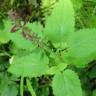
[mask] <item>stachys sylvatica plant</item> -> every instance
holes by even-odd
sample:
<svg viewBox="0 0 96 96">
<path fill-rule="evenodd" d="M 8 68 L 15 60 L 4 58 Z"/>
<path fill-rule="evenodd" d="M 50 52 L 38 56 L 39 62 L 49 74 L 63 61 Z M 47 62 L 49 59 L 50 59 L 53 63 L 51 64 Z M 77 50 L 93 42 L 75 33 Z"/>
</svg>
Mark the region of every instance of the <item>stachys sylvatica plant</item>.
<svg viewBox="0 0 96 96">
<path fill-rule="evenodd" d="M 71 0 L 46 0 L 42 1 L 42 8 L 47 8 L 43 11 L 46 11 L 48 6 L 51 5 L 48 12 L 46 13 L 45 20 L 45 26 L 42 26 L 42 24 L 38 22 L 29 23 L 31 22 L 29 22 L 31 14 L 31 8 L 29 8 L 26 14 L 28 15 L 24 16 L 18 10 L 10 10 L 8 13 L 9 17 L 10 18 L 3 21 L 4 23 L 4 29 L 0 30 L 0 43 L 2 44 L 6 44 L 7 42 L 11 42 L 10 51 L 10 56 L 9 63 L 7 71 L 10 76 L 12 77 L 8 78 L 4 77 L 5 79 L 0 86 L 0 89 L 4 84 L 5 81 L 6 85 L 6 89 L 7 91 L 11 89 L 12 90 L 11 95 L 1 95 L 4 94 L 0 91 L 1 96 L 17 96 L 18 92 L 20 92 L 20 96 L 26 96 L 23 94 L 30 94 L 27 96 L 87 96 L 82 84 L 80 77 L 80 73 L 79 75 L 75 68 L 79 69 L 82 69 L 87 68 L 89 63 L 94 60 L 96 59 L 96 30 L 95 28 L 87 29 L 89 28 L 85 29 L 76 30 L 75 27 L 75 14 L 73 6 Z M 18 87 L 16 84 L 19 81 Z M 30 93 L 25 93 L 26 91 Z M 13 93 L 14 91 L 14 95 L 12 95 Z M 23 12 L 24 12 L 25 8 L 24 11 L 22 8 Z M 14 77 L 14 79 L 11 78 Z"/>
</svg>

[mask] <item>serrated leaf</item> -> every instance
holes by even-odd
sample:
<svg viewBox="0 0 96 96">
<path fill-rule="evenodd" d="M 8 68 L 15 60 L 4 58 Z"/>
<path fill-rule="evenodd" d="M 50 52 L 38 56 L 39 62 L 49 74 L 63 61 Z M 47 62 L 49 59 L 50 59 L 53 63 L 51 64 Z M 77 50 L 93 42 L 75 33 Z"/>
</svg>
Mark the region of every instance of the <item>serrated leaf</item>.
<svg viewBox="0 0 96 96">
<path fill-rule="evenodd" d="M 31 41 L 26 39 L 22 34 L 22 27 L 20 31 L 19 29 L 18 31 L 14 33 L 10 33 L 10 37 L 11 39 L 14 43 L 16 47 L 21 49 L 32 50 L 38 46 Z M 32 31 L 29 33 L 32 34 L 33 32 L 37 34 L 39 38 L 40 37 L 43 38 L 42 27 L 40 24 L 36 23 L 30 24 L 32 23 L 28 23 L 26 26 L 26 28 L 27 28 Z"/>
<path fill-rule="evenodd" d="M 47 69 L 48 69 L 48 65 L 49 61 L 47 56 L 43 53 L 42 52 L 43 51 L 38 52 L 34 52 L 28 55 L 24 56 L 23 56 L 19 58 L 14 59 L 13 64 L 12 63 L 8 70 L 10 72 L 13 74 L 17 75 L 18 76 L 31 77 L 35 77 L 45 74 Z"/>
<path fill-rule="evenodd" d="M 59 43 L 57 42 L 61 43 L 65 41 L 67 37 L 67 36 L 69 33 L 74 31 L 74 12 L 72 4 L 70 0 L 58 0 L 60 1 L 56 2 L 56 5 L 55 3 L 52 11 L 52 14 L 46 18 L 46 25 L 44 30 L 46 38 L 47 38 L 51 41 L 53 42 L 51 43 Z"/>
<path fill-rule="evenodd" d="M 35 48 L 37 47 L 31 42 L 33 41 L 30 41 L 23 37 L 22 33 L 21 32 L 23 31 L 19 30 L 18 31 L 14 33 L 10 33 L 10 38 L 14 44 L 16 48 L 29 50 L 33 50 Z"/>
<path fill-rule="evenodd" d="M 90 62 L 96 58 L 96 45 L 95 47 L 96 43 L 96 29 L 84 29 L 77 32 L 72 33 L 74 34 L 70 34 L 68 42 L 68 45 L 69 49 L 67 54 L 68 58 L 68 62 L 69 60 L 71 64 L 72 63 L 76 65 L 78 67 L 84 67 Z"/>
<path fill-rule="evenodd" d="M 82 91 L 79 78 L 78 78 L 77 74 L 73 71 L 68 69 L 69 70 L 66 70 L 62 73 L 59 72 L 54 76 L 52 84 L 53 90 L 54 95 L 57 96 L 82 96 Z"/>
</svg>

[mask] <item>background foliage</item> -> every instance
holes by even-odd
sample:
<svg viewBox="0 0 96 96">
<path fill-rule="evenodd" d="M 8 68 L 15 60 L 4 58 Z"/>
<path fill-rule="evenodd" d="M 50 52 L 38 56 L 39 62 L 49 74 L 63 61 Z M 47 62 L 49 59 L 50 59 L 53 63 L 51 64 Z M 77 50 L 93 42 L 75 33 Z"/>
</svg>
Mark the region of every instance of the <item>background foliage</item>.
<svg viewBox="0 0 96 96">
<path fill-rule="evenodd" d="M 96 0 L 0 0 L 0 96 L 96 96 L 96 40 Z M 15 15 L 18 14 L 17 18 Z M 14 16 L 13 14 L 15 12 Z"/>
</svg>

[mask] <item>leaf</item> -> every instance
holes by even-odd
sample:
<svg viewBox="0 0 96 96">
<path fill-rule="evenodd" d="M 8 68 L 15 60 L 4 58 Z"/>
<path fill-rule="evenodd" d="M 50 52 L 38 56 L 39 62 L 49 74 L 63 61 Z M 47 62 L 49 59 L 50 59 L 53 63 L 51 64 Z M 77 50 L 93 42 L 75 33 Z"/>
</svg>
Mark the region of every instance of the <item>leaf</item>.
<svg viewBox="0 0 96 96">
<path fill-rule="evenodd" d="M 46 73 L 47 68 L 48 70 L 48 65 L 49 61 L 47 56 L 41 51 L 40 51 L 35 52 L 37 51 L 33 52 L 28 55 L 17 58 L 15 59 L 14 57 L 13 65 L 12 63 L 8 70 L 10 72 L 13 74 L 17 75 L 18 76 L 31 77 L 35 77 L 40 76 Z"/>
<path fill-rule="evenodd" d="M 2 80 L 0 77 L 0 96 L 17 96 L 18 92 L 16 84 L 12 83 L 14 82 L 9 81 L 7 77 L 5 76 L 4 75 L 6 74 L 3 74 L 2 78 L 3 76 Z M 0 74 L 0 76 L 1 76 L 1 75 Z M 11 90 L 11 91 L 10 92 L 10 90 Z"/>
<path fill-rule="evenodd" d="M 4 28 L 4 23 L 2 19 L 3 19 L 0 13 L 0 30 L 3 30 Z"/>
<path fill-rule="evenodd" d="M 43 28 L 41 24 L 39 23 L 33 22 L 35 23 L 27 23 L 26 27 L 27 27 L 32 30 L 31 33 L 33 33 L 33 32 L 37 34 L 39 36 L 37 37 L 43 38 L 44 36 L 43 32 Z"/>
<path fill-rule="evenodd" d="M 96 89 L 92 92 L 92 96 L 96 96 Z"/>
<path fill-rule="evenodd" d="M 13 42 L 16 48 L 24 49 L 28 50 L 32 50 L 38 46 L 36 46 L 34 45 L 32 41 L 26 40 L 27 39 L 23 37 L 22 32 L 22 28 L 19 29 L 21 30 L 16 31 L 18 32 L 12 33 L 9 31 L 11 30 L 13 26 L 10 20 L 7 20 L 5 21 L 4 22 L 5 27 L 4 30 L 0 30 L 0 41 L 1 43 L 5 43 L 9 41 L 10 40 Z M 40 24 L 36 23 L 30 24 L 32 23 L 28 23 L 27 26 L 24 27 L 29 27 L 30 30 L 31 28 L 31 34 L 33 32 L 37 33 L 37 35 L 43 38 L 42 28 Z"/>
<path fill-rule="evenodd" d="M 71 0 L 73 4 L 75 10 L 78 11 L 82 6 L 82 0 Z"/>
<path fill-rule="evenodd" d="M 0 42 L 3 43 L 7 43 L 10 39 L 9 35 L 10 29 L 12 26 L 11 22 L 7 20 L 5 20 L 4 23 L 4 29 L 0 30 Z"/>
<path fill-rule="evenodd" d="M 58 0 L 60 1 L 56 2 L 56 5 L 55 3 L 52 11 L 52 14 L 46 18 L 46 25 L 44 31 L 46 38 L 47 38 L 51 41 L 53 42 L 51 43 L 61 43 L 65 41 L 67 37 L 67 36 L 69 33 L 74 31 L 74 12 L 72 4 L 70 0 Z"/>
<path fill-rule="evenodd" d="M 74 64 L 78 67 L 84 67 L 90 62 L 96 58 L 96 45 L 95 47 L 96 43 L 96 29 L 84 29 L 77 32 L 73 32 L 75 33 L 70 34 L 68 42 L 68 48 L 69 46 L 68 52 L 66 57 L 65 55 L 65 59 L 67 56 L 67 60 L 72 64 Z"/>
<path fill-rule="evenodd" d="M 14 33 L 10 33 L 10 38 L 11 40 L 14 44 L 16 48 L 30 50 L 32 50 L 37 47 L 31 42 L 33 41 L 30 41 L 23 37 L 21 33 L 23 31 L 19 30 L 18 31 Z"/>
<path fill-rule="evenodd" d="M 6 85 L 8 86 L 3 90 L 1 95 L 0 96 L 17 96 L 18 92 L 17 88 L 13 85 L 8 85 L 10 86 Z M 11 93 L 10 91 L 11 89 Z"/>
<path fill-rule="evenodd" d="M 42 0 L 42 6 L 40 7 L 45 8 L 46 8 L 55 3 L 57 1 L 55 0 Z"/>
<path fill-rule="evenodd" d="M 14 43 L 16 47 L 21 49 L 32 50 L 36 48 L 37 46 L 38 45 L 34 44 L 35 43 L 31 41 L 26 39 L 22 34 L 22 27 L 20 31 L 19 29 L 18 31 L 14 33 L 10 33 L 10 37 L 11 39 Z M 37 37 L 43 38 L 42 27 L 39 23 L 32 23 L 34 24 L 29 23 L 24 27 L 27 28 L 32 31 L 30 32 L 31 36 L 33 32 L 37 34 L 39 36 Z"/>
<path fill-rule="evenodd" d="M 67 64 L 63 63 L 61 63 L 56 66 L 54 66 L 48 69 L 47 74 L 52 74 L 52 75 L 57 73 L 58 72 L 63 71 L 67 66 Z"/>
<path fill-rule="evenodd" d="M 52 84 L 53 90 L 54 95 L 57 96 L 82 96 L 82 91 L 79 78 L 78 78 L 77 74 L 73 71 L 68 69 L 69 70 L 66 70 L 62 73 L 59 72 L 54 76 Z"/>
<path fill-rule="evenodd" d="M 11 0 L 10 4 L 13 5 L 15 1 L 16 0 Z"/>
</svg>

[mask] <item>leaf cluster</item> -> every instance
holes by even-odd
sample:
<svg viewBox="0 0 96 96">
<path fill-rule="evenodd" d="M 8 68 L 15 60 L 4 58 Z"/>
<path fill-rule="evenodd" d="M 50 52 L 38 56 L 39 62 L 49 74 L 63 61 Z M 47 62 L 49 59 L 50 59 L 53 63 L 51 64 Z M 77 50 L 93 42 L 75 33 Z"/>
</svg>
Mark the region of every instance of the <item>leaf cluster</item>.
<svg viewBox="0 0 96 96">
<path fill-rule="evenodd" d="M 38 0 L 1 0 L 0 3 L 1 4 L 0 9 L 0 37 L 0 96 L 95 96 L 96 94 L 96 38 L 96 17 L 95 19 L 96 13 L 96 4 L 95 0 Z M 18 9 L 22 14 L 16 17 L 13 13 L 9 18 L 7 13 L 11 10 L 14 13 Z M 24 12 L 24 10 L 28 11 L 30 5 L 32 15 L 26 14 L 29 12 Z M 29 19 L 24 18 L 22 21 L 23 14 L 26 18 L 28 15 Z M 12 18 L 16 18 L 13 21 Z M 4 9 L 1 8 L 4 7 Z M 5 7 L 6 4 L 6 9 Z"/>
</svg>

